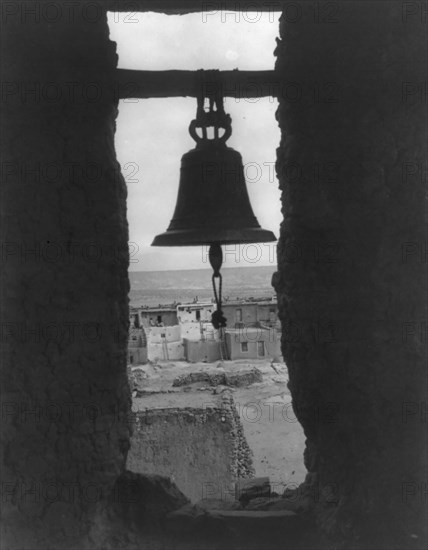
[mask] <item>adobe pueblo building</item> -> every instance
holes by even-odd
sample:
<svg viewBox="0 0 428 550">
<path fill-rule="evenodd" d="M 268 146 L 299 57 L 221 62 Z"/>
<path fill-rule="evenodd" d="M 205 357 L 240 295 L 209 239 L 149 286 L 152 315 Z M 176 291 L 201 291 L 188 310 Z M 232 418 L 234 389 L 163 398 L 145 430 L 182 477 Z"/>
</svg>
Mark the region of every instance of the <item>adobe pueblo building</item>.
<svg viewBox="0 0 428 550">
<path fill-rule="evenodd" d="M 128 334 L 128 235 L 125 182 L 121 176 L 113 144 L 119 98 L 194 95 L 194 76 L 125 75 L 117 69 L 116 45 L 109 40 L 107 10 L 185 13 L 207 9 L 197 0 L 85 1 L 76 3 L 60 0 L 49 2 L 2 2 L 2 40 L 6 55 L 2 65 L 2 98 L 4 113 L 2 140 L 2 213 L 5 222 L 2 247 L 2 394 L 2 509 L 2 546 L 11 550 L 110 548 L 231 548 L 231 538 L 213 542 L 223 532 L 234 533 L 232 548 L 307 548 L 410 549 L 426 547 L 426 428 L 427 350 L 425 201 L 427 154 L 427 25 L 425 1 L 276 2 L 283 10 L 276 48 L 277 63 L 261 93 L 279 97 L 277 118 L 282 134 L 277 153 L 277 170 L 282 191 L 283 222 L 278 247 L 278 270 L 274 280 L 282 329 L 282 352 L 288 367 L 294 408 L 306 435 L 305 465 L 309 473 L 302 489 L 305 502 L 293 517 L 236 513 L 232 531 L 203 524 L 196 538 L 166 534 L 164 515 L 188 502 L 173 485 L 125 472 L 132 428 L 130 392 L 126 374 Z M 228 89 L 246 95 L 245 79 L 265 83 L 267 75 L 219 74 Z M 334 403 L 337 414 L 325 423 L 315 413 Z M 271 9 L 269 2 L 250 2 L 243 10 Z M 318 326 L 332 327 L 328 337 L 319 338 Z M 233 521 L 217 514 L 215 526 Z M 236 9 L 236 2 L 223 1 L 224 9 Z M 288 252 L 299 249 L 299 262 Z M 314 164 L 320 167 L 319 177 L 313 177 Z M 101 168 L 99 178 L 90 168 Z"/>
</svg>

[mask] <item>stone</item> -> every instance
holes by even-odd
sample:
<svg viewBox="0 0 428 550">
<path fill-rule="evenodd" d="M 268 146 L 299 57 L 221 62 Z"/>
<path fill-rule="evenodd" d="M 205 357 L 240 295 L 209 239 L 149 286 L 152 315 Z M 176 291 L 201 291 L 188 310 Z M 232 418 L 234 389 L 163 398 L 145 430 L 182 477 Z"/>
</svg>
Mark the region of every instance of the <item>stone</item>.
<svg viewBox="0 0 428 550">
<path fill-rule="evenodd" d="M 294 103 L 286 94 L 279 97 L 279 108 L 276 114 L 282 133 L 276 165 L 282 195 L 284 219 L 278 244 L 278 271 L 273 278 L 282 328 L 282 351 L 288 370 L 293 407 L 307 437 L 306 469 L 319 477 L 309 493 L 318 523 L 325 531 L 348 537 L 357 533 L 366 538 L 364 548 L 408 548 L 408 532 L 427 532 L 426 508 L 414 499 L 401 497 L 402 483 L 426 480 L 427 425 L 406 416 L 405 403 L 420 412 L 419 403 L 426 403 L 426 305 L 427 301 L 426 214 L 426 173 L 427 151 L 427 104 L 416 91 L 426 92 L 428 58 L 426 45 L 426 16 L 410 18 L 399 1 L 382 2 L 381 10 L 376 2 L 338 2 L 334 24 L 321 25 L 314 21 L 307 2 L 302 2 L 298 25 L 285 13 L 280 22 L 276 71 L 290 82 L 298 82 L 301 94 Z M 317 95 L 319 82 L 330 82 L 332 95 L 313 100 L 310 90 Z M 418 89 L 416 82 L 426 83 Z"/>
<path fill-rule="evenodd" d="M 168 530 L 177 534 L 194 534 L 201 533 L 205 535 L 210 534 L 215 537 L 232 537 L 240 539 L 250 536 L 256 536 L 279 532 L 292 532 L 302 527 L 302 518 L 293 512 L 288 510 L 272 511 L 221 510 L 217 509 L 205 510 L 198 505 L 188 505 L 168 515 L 165 524 Z"/>
<path fill-rule="evenodd" d="M 225 371 L 225 382 L 227 386 L 244 387 L 256 383 L 263 382 L 263 376 L 260 370 L 254 367 L 253 368 L 241 369 L 237 371 Z"/>
<path fill-rule="evenodd" d="M 188 504 L 182 508 L 169 514 L 166 518 L 165 526 L 168 531 L 177 535 L 195 534 L 199 532 L 206 534 L 218 524 L 218 521 L 213 520 L 209 513 L 198 505 L 194 505 Z"/>
<path fill-rule="evenodd" d="M 36 497 L 33 503 L 43 521 L 30 521 L 24 506 L 33 496 L 10 499 L 2 505 L 2 547 L 40 549 L 69 547 L 82 548 L 81 544 L 74 545 L 68 537 L 70 533 L 84 531 L 93 520 L 95 502 L 105 501 L 124 465 L 130 437 L 125 417 L 130 408 L 130 394 L 126 371 L 126 352 L 128 340 L 128 226 L 126 216 L 126 186 L 115 155 L 114 135 L 118 101 L 111 78 L 117 65 L 116 45 L 110 41 L 104 6 L 93 4 L 99 16 L 89 21 L 85 14 L 87 1 L 68 16 L 62 2 L 56 4 L 56 15 L 48 21 L 34 5 L 33 17 L 24 21 L 17 12 L 1 22 L 2 46 L 8 53 L 1 67 L 1 81 L 19 86 L 32 81 L 33 95 L 27 100 L 19 93 L 9 95 L 2 117 L 2 165 L 13 167 L 2 183 L 3 230 L 16 252 L 8 258 L 2 273 L 2 289 L 8 290 L 1 307 L 1 326 L 15 324 L 29 333 L 21 338 L 19 331 L 7 337 L 2 363 L 2 402 L 10 402 L 13 394 L 19 395 L 16 405 L 32 409 L 37 404 L 44 413 L 39 418 L 29 415 L 27 421 L 9 422 L 1 469 L 8 472 L 7 481 L 27 488 L 36 481 L 43 495 L 49 485 L 45 475 L 35 474 L 26 456 L 47 462 L 47 471 L 60 491 L 71 486 L 76 489 L 72 499 L 61 494 L 60 499 Z M 109 426 L 98 432 L 87 428 L 94 409 L 105 417 Z M 32 435 L 18 453 L 9 452 L 11 444 L 30 428 Z M 97 451 L 107 435 L 109 444 L 104 453 Z M 90 89 L 97 97 L 91 102 L 85 93 Z M 54 91 L 54 97 L 42 91 Z M 54 421 L 56 432 L 50 429 Z"/>
<path fill-rule="evenodd" d="M 299 502 L 295 499 L 289 499 L 281 497 L 262 497 L 253 499 L 246 504 L 245 510 L 251 511 L 249 510 L 257 511 L 255 510 L 264 511 L 277 511 L 286 510 L 294 512 L 300 512 L 305 510 L 300 501 Z"/>
<path fill-rule="evenodd" d="M 270 486 L 269 477 L 257 477 L 249 479 L 239 480 L 235 483 L 235 498 L 241 502 L 246 503 L 253 499 L 263 497 L 269 497 L 271 490 Z"/>
<path fill-rule="evenodd" d="M 190 501 L 169 478 L 156 475 L 146 475 L 125 471 L 117 480 L 110 498 L 116 514 L 127 522 L 138 528 L 142 526 L 146 528 L 159 526 L 168 514 L 187 505 Z"/>
<path fill-rule="evenodd" d="M 223 498 L 217 499 L 204 499 L 197 502 L 196 505 L 201 509 L 206 511 L 219 510 L 239 510 L 244 509 L 242 505 L 239 501 L 233 500 L 227 500 Z"/>
<path fill-rule="evenodd" d="M 172 385 L 175 387 L 186 386 L 195 383 L 202 382 L 206 382 L 213 386 L 225 384 L 225 376 L 224 372 L 213 372 L 208 370 L 206 371 L 192 372 L 188 374 L 184 374 L 179 376 L 175 378 Z"/>
</svg>

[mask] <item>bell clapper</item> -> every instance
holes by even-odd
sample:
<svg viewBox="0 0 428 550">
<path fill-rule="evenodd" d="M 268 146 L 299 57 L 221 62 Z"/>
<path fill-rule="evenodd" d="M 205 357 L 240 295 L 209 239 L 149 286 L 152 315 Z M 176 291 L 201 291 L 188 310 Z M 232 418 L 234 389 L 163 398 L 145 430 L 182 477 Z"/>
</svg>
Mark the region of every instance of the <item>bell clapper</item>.
<svg viewBox="0 0 428 550">
<path fill-rule="evenodd" d="M 224 329 L 226 326 L 226 319 L 223 314 L 222 307 L 222 276 L 220 271 L 223 261 L 223 255 L 221 246 L 218 242 L 210 245 L 209 254 L 209 260 L 213 270 L 212 280 L 213 288 L 217 309 L 212 315 L 212 323 L 215 329 L 219 330 L 221 340 L 223 340 L 224 334 Z M 219 288 L 217 293 L 215 278 L 219 278 Z"/>
</svg>

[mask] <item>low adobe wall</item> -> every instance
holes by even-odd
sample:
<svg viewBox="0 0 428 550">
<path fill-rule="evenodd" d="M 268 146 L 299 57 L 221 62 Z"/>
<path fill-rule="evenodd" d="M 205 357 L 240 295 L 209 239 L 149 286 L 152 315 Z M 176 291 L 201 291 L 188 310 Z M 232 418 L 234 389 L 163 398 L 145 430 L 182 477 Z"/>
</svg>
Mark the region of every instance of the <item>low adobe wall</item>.
<svg viewBox="0 0 428 550">
<path fill-rule="evenodd" d="M 233 398 L 228 394 L 220 396 L 205 395 L 165 394 L 135 400 L 134 404 L 138 410 L 134 414 L 134 429 L 127 461 L 127 468 L 135 473 L 157 474 L 169 477 L 194 502 L 206 498 L 234 499 L 234 481 L 239 478 L 253 477 L 252 453 L 245 438 L 239 416 L 235 408 Z"/>
<path fill-rule="evenodd" d="M 191 363 L 204 362 L 211 363 L 221 359 L 221 355 L 220 342 L 212 340 L 204 341 L 195 341 L 184 339 L 185 356 L 187 361 Z"/>
</svg>

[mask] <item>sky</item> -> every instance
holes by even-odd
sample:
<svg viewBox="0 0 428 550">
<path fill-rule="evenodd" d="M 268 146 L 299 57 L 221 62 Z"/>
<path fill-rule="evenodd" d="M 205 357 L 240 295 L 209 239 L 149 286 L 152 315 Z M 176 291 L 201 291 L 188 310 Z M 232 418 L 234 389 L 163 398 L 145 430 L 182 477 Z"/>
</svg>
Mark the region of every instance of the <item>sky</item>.
<svg viewBox="0 0 428 550">
<path fill-rule="evenodd" d="M 127 209 L 130 234 L 130 271 L 149 271 L 179 269 L 201 269 L 207 267 L 207 247 L 150 247 L 153 238 L 166 230 L 173 215 L 178 189 L 181 156 L 195 145 L 188 132 L 189 123 L 196 115 L 196 98 L 164 98 L 159 99 L 129 99 L 120 101 L 116 138 L 116 151 L 128 189 Z M 150 13 L 109 13 L 110 39 L 116 42 L 120 68 L 139 70 L 162 70 L 177 69 L 186 70 L 209 69 L 273 70 L 275 61 L 274 51 L 278 34 L 279 13 L 211 13 L 170 16 Z M 278 102 L 272 98 L 245 99 L 225 98 L 225 109 L 232 117 L 232 135 L 227 145 L 239 151 L 243 158 L 248 191 L 254 212 L 261 226 L 274 232 L 278 238 L 281 219 L 279 191 L 274 166 L 280 133 L 275 117 Z M 276 264 L 276 243 L 245 245 L 229 245 L 225 251 L 224 267 L 240 267 Z"/>
</svg>

